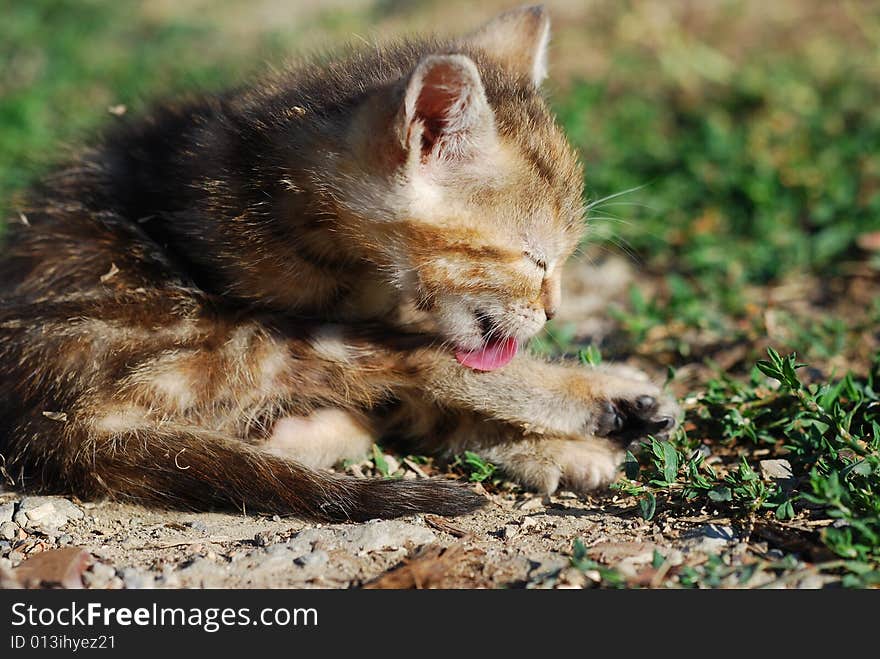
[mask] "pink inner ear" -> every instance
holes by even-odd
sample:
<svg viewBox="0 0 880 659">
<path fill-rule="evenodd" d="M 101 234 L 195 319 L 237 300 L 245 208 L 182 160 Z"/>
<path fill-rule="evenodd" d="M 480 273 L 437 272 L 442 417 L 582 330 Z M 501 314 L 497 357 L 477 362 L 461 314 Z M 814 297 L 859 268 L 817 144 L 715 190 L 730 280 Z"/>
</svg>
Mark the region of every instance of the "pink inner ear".
<svg viewBox="0 0 880 659">
<path fill-rule="evenodd" d="M 426 160 L 438 144 L 442 150 L 444 143 L 456 129 L 460 130 L 464 126 L 454 127 L 456 121 L 461 122 L 462 116 L 466 110 L 467 85 L 460 77 L 460 71 L 453 66 L 438 64 L 430 69 L 422 80 L 422 87 L 416 102 L 415 113 L 416 117 L 423 125 L 421 149 L 422 160 Z"/>
</svg>

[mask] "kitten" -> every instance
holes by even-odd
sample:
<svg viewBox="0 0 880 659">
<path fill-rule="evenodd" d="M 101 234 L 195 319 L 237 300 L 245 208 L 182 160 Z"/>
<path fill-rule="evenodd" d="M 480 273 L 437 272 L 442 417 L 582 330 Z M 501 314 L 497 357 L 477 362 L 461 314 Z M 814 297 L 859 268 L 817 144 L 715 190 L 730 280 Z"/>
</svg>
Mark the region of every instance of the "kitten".
<svg viewBox="0 0 880 659">
<path fill-rule="evenodd" d="M 642 436 L 667 434 L 675 423 L 675 405 L 638 371 L 547 362 L 525 354 L 524 346 L 559 309 L 561 267 L 583 236 L 582 176 L 577 157 L 551 116 L 538 89 L 545 75 L 550 21 L 540 7 L 508 11 L 468 37 L 446 41 L 424 40 L 352 51 L 337 61 L 309 64 L 242 89 L 166 108 L 111 130 L 101 145 L 35 188 L 18 225 L 10 227 L 0 266 L 0 450 L 4 475 L 15 488 L 104 496 L 189 508 L 227 507 L 329 520 L 386 517 L 424 511 L 453 515 L 475 509 L 484 499 L 464 486 L 445 480 L 362 480 L 335 475 L 324 469 L 342 459 L 364 455 L 377 438 L 406 440 L 418 450 L 447 455 L 470 449 L 499 465 L 514 479 L 543 492 L 599 488 L 614 480 L 626 445 Z"/>
</svg>

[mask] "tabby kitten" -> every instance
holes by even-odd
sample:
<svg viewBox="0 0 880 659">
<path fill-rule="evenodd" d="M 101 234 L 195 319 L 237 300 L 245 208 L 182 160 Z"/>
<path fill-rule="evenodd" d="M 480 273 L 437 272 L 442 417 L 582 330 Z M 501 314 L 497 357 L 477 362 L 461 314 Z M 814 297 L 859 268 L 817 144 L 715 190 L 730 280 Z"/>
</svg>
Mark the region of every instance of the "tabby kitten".
<svg viewBox="0 0 880 659">
<path fill-rule="evenodd" d="M 416 41 L 352 51 L 335 62 L 309 64 L 242 89 L 160 109 L 144 119 L 120 122 L 95 149 L 38 185 L 9 234 L 0 265 L 0 464 L 10 485 L 24 489 L 112 497 L 188 508 L 228 507 L 330 520 L 384 517 L 426 511 L 455 515 L 479 507 L 482 496 L 447 480 L 361 480 L 333 474 L 324 469 L 343 459 L 364 455 L 377 438 L 407 440 L 418 450 L 448 455 L 470 449 L 499 465 L 522 484 L 544 492 L 598 488 L 614 480 L 626 444 L 646 435 L 667 433 L 675 423 L 675 405 L 639 372 L 548 362 L 526 354 L 523 348 L 560 306 L 560 271 L 583 232 L 582 179 L 577 157 L 549 113 L 538 88 L 546 73 L 549 20 L 541 7 L 508 11 L 465 39 Z"/>
</svg>

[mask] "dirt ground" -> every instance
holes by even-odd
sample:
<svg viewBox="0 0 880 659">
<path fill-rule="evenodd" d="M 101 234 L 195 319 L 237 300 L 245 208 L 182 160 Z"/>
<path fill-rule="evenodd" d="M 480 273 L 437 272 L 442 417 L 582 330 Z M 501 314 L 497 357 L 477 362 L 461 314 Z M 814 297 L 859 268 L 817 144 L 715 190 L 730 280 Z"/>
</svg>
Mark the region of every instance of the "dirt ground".
<svg viewBox="0 0 880 659">
<path fill-rule="evenodd" d="M 52 506 L 65 521 L 56 527 L 18 514 L 14 541 L 3 540 L 0 567 L 8 579 L 16 579 L 15 567 L 47 550 L 77 546 L 90 554 L 81 580 L 87 588 L 318 588 L 389 587 L 476 588 L 514 587 L 545 588 L 583 587 L 602 582 L 599 570 L 581 570 L 570 566 L 573 540 L 580 537 L 592 559 L 612 564 L 629 582 L 647 586 L 665 576 L 652 567 L 655 550 L 666 559 L 667 569 L 704 563 L 711 554 L 722 553 L 733 563 L 747 555 L 749 543 L 733 528 L 710 518 L 647 523 L 638 517 L 632 506 L 623 507 L 613 498 L 580 499 L 569 493 L 544 498 L 521 494 L 494 495 L 484 511 L 453 519 L 428 515 L 359 524 L 315 525 L 292 519 L 214 513 L 200 514 L 170 512 L 111 502 L 75 502 L 61 497 L 24 498 L 5 493 L 0 501 L 35 510 Z"/>
</svg>

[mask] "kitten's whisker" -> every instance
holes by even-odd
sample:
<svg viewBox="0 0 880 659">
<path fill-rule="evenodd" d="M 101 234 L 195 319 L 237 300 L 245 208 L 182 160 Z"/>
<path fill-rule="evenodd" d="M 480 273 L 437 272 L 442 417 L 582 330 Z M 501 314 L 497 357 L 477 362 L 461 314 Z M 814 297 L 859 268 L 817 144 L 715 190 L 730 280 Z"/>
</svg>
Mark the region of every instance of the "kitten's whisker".
<svg viewBox="0 0 880 659">
<path fill-rule="evenodd" d="M 642 189 L 650 185 L 647 183 L 617 192 L 587 203 L 584 209 L 588 211 L 605 202 Z"/>
<path fill-rule="evenodd" d="M 604 215 L 591 215 L 589 219 L 591 220 L 597 220 L 600 222 L 614 222 L 625 225 L 630 226 L 634 224 L 631 220 L 627 220 L 623 218 L 616 216 L 608 215 L 602 214 Z M 595 225 L 595 222 L 591 223 Z"/>
<path fill-rule="evenodd" d="M 646 203 L 631 201 L 617 201 L 615 202 L 598 204 L 590 208 L 602 208 L 612 206 L 635 206 L 648 209 L 656 212 L 656 207 Z"/>
<path fill-rule="evenodd" d="M 621 252 L 634 264 L 639 267 L 645 265 L 643 261 L 634 250 L 619 240 L 609 239 L 609 242 L 617 249 L 613 249 L 607 244 L 596 243 L 596 247 L 605 253 L 611 255 L 617 255 Z"/>
</svg>

